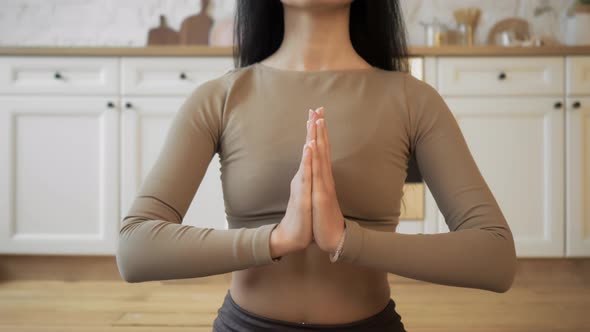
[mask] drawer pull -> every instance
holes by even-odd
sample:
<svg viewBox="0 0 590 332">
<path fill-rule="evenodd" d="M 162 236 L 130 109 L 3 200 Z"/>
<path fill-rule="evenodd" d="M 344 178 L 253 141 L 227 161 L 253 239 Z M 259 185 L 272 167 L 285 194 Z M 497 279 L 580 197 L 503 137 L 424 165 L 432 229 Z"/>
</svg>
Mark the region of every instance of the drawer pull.
<svg viewBox="0 0 590 332">
<path fill-rule="evenodd" d="M 505 80 L 507 75 L 505 74 L 507 73 L 502 72 L 498 75 L 498 79 L 501 80 Z"/>
<path fill-rule="evenodd" d="M 183 80 L 187 79 L 187 76 L 184 72 L 180 74 L 180 79 Z"/>
<path fill-rule="evenodd" d="M 575 101 L 572 105 L 573 108 L 576 109 L 580 108 L 581 106 L 581 102 L 579 101 Z"/>
<path fill-rule="evenodd" d="M 125 106 L 127 109 L 131 109 L 133 106 L 131 102 L 126 102 Z"/>
<path fill-rule="evenodd" d="M 561 102 L 557 102 L 554 104 L 554 108 L 556 109 L 560 109 L 562 108 L 562 104 Z"/>
<path fill-rule="evenodd" d="M 58 80 L 62 79 L 63 78 L 61 74 L 59 72 L 55 72 L 54 74 L 54 78 Z"/>
<path fill-rule="evenodd" d="M 112 109 L 112 107 L 113 109 L 115 105 L 114 104 L 112 101 L 110 101 L 107 103 L 107 107 Z"/>
</svg>

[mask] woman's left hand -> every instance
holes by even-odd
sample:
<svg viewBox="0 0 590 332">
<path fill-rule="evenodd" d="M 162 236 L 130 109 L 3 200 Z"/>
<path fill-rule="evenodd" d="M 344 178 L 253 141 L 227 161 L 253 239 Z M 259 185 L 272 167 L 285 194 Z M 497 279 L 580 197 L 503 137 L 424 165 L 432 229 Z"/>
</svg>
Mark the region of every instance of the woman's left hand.
<svg viewBox="0 0 590 332">
<path fill-rule="evenodd" d="M 315 139 L 316 144 L 313 146 L 312 159 L 312 205 L 313 233 L 314 239 L 319 248 L 327 252 L 334 252 L 343 233 L 345 228 L 344 218 L 338 203 L 332 171 L 330 148 L 327 129 L 325 122 L 325 109 L 321 107 L 312 112 L 312 117 L 310 124 L 311 139 Z"/>
</svg>

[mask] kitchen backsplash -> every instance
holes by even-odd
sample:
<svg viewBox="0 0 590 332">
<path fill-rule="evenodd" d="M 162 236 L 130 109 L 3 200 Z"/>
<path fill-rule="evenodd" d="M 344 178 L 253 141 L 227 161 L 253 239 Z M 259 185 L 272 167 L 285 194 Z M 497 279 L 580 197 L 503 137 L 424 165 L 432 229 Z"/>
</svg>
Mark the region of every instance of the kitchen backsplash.
<svg viewBox="0 0 590 332">
<path fill-rule="evenodd" d="M 159 24 L 159 15 L 165 14 L 171 28 L 178 30 L 182 21 L 188 16 L 200 12 L 201 0 L 9 0 L 0 0 L 0 46 L 22 45 L 27 46 L 142 46 L 146 45 L 147 31 Z M 431 21 L 435 18 L 445 23 L 453 23 L 452 11 L 458 8 L 472 6 L 478 7 L 483 11 L 475 37 L 476 43 L 483 43 L 491 26 L 501 19 L 517 16 L 527 19 L 531 23 L 532 31 L 546 31 L 548 27 L 554 27 L 555 38 L 565 43 L 568 32 L 568 9 L 575 0 L 401 0 L 407 23 L 410 45 L 424 45 L 424 29 L 419 23 Z M 231 18 L 236 0 L 210 0 L 209 15 L 215 19 Z M 535 9 L 541 7 L 549 8 L 545 15 L 535 17 Z"/>
</svg>

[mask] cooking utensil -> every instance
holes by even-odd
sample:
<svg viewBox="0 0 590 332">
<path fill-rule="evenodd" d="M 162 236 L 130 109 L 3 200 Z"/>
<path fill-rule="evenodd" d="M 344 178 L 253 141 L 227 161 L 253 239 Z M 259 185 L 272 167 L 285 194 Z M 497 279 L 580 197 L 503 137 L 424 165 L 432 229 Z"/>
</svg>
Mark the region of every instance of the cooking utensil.
<svg viewBox="0 0 590 332">
<path fill-rule="evenodd" d="M 474 36 L 477 24 L 481 15 L 481 9 L 473 7 L 458 9 L 453 12 L 454 17 L 458 25 L 459 30 L 461 31 L 464 37 L 463 42 L 464 45 L 470 46 L 474 45 Z"/>
</svg>

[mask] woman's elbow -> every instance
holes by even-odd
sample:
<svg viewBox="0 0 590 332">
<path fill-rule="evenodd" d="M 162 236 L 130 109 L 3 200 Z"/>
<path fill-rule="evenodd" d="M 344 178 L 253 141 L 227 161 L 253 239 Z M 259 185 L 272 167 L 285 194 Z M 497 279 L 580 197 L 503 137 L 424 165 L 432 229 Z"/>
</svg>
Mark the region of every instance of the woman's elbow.
<svg viewBox="0 0 590 332">
<path fill-rule="evenodd" d="M 509 270 L 497 278 L 492 286 L 491 290 L 497 293 L 504 293 L 511 289 L 515 279 L 515 270 Z"/>
<path fill-rule="evenodd" d="M 503 257 L 496 270 L 498 272 L 493 280 L 490 291 L 491 290 L 498 293 L 504 293 L 511 289 L 514 283 L 516 277 L 517 267 L 518 263 L 516 254 L 514 250 L 514 245 L 508 247 L 508 249 Z"/>
<path fill-rule="evenodd" d="M 119 231 L 118 242 L 116 252 L 116 263 L 120 274 L 123 280 L 129 283 L 135 283 L 147 281 L 145 278 L 146 274 L 141 271 L 142 266 L 147 265 L 144 261 L 146 258 L 145 251 L 142 255 L 142 251 L 140 248 L 144 247 L 139 240 L 141 238 L 138 228 L 147 219 L 134 217 L 132 218 L 127 217 L 122 220 L 122 225 Z"/>
<path fill-rule="evenodd" d="M 123 280 L 129 283 L 136 283 L 146 281 L 142 279 L 142 274 L 139 270 L 139 266 L 138 261 L 132 254 L 129 249 L 127 243 L 120 241 L 116 253 L 116 263 L 120 274 Z"/>
<path fill-rule="evenodd" d="M 145 272 L 141 269 L 148 264 L 145 260 L 149 257 L 143 248 L 148 248 L 141 243 L 141 242 L 136 231 L 131 224 L 127 224 L 120 229 L 118 243 L 116 251 L 116 263 L 120 274 L 123 280 L 130 283 L 135 283 L 147 281 Z"/>
</svg>

